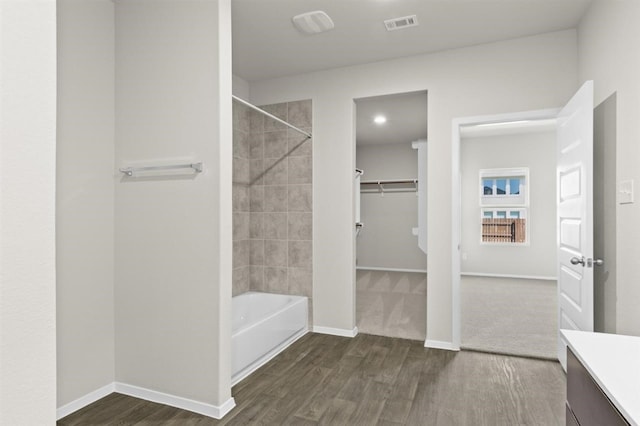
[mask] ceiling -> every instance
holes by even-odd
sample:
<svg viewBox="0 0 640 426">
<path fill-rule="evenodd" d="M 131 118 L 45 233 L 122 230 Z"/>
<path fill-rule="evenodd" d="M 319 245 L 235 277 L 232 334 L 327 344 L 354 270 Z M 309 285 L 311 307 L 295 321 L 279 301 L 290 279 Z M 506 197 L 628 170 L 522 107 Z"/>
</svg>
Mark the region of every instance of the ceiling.
<svg viewBox="0 0 640 426">
<path fill-rule="evenodd" d="M 233 48 L 233 73 L 250 82 L 289 75 L 372 62 L 515 38 L 576 27 L 591 0 L 232 0 Z M 301 34 L 294 28 L 291 19 L 295 15 L 316 10 L 323 10 L 334 20 L 335 28 L 327 32 L 314 35 Z M 383 20 L 416 14 L 420 26 L 389 32 L 384 28 Z"/>
<path fill-rule="evenodd" d="M 407 143 L 421 139 L 427 139 L 427 91 L 356 99 L 356 146 Z M 377 124 L 372 120 L 379 115 L 387 117 L 387 122 L 383 124 Z"/>
</svg>

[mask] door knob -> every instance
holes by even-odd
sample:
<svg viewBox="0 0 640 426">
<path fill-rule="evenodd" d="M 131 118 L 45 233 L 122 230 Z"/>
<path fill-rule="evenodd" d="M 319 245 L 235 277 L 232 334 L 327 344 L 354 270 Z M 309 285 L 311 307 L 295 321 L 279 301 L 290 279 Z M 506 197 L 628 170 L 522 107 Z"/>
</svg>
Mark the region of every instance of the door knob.
<svg viewBox="0 0 640 426">
<path fill-rule="evenodd" d="M 585 266 L 585 258 L 583 257 L 579 258 L 577 257 L 573 257 L 570 259 L 570 263 L 574 265 L 578 265 L 579 264 L 583 266 Z"/>
<path fill-rule="evenodd" d="M 597 266 L 603 266 L 604 264 L 604 260 L 602 259 L 594 259 L 593 262 L 594 265 Z"/>
</svg>

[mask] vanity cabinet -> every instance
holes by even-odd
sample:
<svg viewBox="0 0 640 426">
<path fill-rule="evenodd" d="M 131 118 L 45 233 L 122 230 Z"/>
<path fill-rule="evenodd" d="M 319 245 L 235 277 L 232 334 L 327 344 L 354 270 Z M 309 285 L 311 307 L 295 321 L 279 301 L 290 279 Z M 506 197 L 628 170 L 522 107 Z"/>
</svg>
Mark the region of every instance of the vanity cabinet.
<svg viewBox="0 0 640 426">
<path fill-rule="evenodd" d="M 628 423 L 594 380 L 583 364 L 579 361 L 575 354 L 567 346 L 567 390 L 566 413 L 566 426 L 617 426 L 630 425 Z"/>
</svg>

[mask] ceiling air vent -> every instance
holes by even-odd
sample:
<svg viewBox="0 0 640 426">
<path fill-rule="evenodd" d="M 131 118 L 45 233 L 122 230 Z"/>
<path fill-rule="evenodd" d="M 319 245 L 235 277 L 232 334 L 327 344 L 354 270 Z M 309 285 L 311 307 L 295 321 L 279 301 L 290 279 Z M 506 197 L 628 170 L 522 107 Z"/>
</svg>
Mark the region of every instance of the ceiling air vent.
<svg viewBox="0 0 640 426">
<path fill-rule="evenodd" d="M 391 31 L 416 26 L 418 25 L 417 15 L 408 16 L 386 20 L 384 22 L 387 31 Z"/>
</svg>

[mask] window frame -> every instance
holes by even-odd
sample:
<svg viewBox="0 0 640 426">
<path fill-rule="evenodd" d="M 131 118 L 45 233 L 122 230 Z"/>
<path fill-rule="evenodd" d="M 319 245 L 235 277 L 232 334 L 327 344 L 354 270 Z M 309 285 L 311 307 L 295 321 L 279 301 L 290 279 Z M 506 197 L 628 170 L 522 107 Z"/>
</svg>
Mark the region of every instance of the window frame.
<svg viewBox="0 0 640 426">
<path fill-rule="evenodd" d="M 481 245 L 496 246 L 521 247 L 525 247 L 530 245 L 530 207 L 529 199 L 530 191 L 530 176 L 528 167 L 514 167 L 512 168 L 504 168 L 482 169 L 479 172 L 479 213 L 480 226 L 479 237 Z M 516 211 L 520 212 L 520 218 L 525 220 L 525 238 L 524 242 L 503 242 L 483 241 L 483 219 L 486 219 L 485 212 L 491 211 L 493 216 L 499 211 L 505 211 L 507 220 L 511 211 Z M 519 190 L 520 194 L 484 194 L 485 181 L 492 179 L 494 191 L 497 186 L 497 179 L 507 179 L 507 184 L 505 187 L 506 192 L 510 192 L 509 179 L 520 179 L 520 186 Z"/>
</svg>

